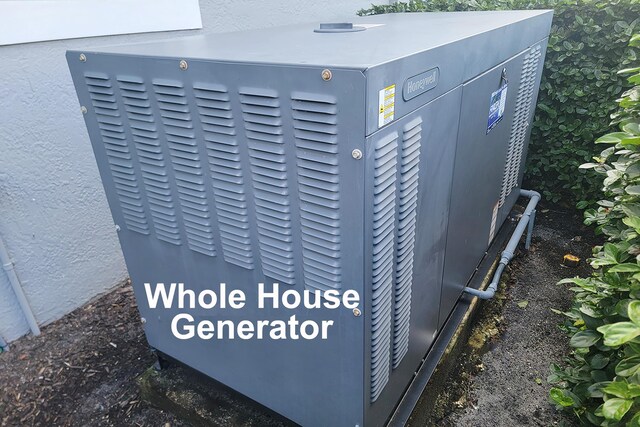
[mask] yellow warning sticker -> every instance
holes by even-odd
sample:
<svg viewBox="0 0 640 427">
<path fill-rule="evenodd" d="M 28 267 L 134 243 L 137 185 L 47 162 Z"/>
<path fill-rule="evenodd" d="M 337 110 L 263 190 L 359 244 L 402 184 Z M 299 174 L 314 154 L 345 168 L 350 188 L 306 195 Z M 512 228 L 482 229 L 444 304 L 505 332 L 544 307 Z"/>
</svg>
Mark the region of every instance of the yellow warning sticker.
<svg viewBox="0 0 640 427">
<path fill-rule="evenodd" d="M 394 120 L 395 94 L 395 84 L 387 87 L 379 91 L 379 105 L 378 109 L 379 113 L 378 122 L 378 126 L 381 127 L 389 123 Z"/>
</svg>

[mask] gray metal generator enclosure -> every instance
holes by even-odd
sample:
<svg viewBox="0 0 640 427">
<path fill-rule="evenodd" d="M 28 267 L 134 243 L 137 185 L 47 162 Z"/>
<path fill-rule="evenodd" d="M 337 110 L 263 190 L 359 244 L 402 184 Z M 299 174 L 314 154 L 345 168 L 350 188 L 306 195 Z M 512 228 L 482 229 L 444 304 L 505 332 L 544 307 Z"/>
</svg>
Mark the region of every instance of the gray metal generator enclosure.
<svg viewBox="0 0 640 427">
<path fill-rule="evenodd" d="M 552 13 L 548 11 L 401 14 L 360 18 L 349 26 L 329 29 L 312 24 L 106 48 L 100 51 L 68 52 L 67 57 L 99 168 L 151 346 L 217 380 L 304 426 L 377 426 L 385 424 L 518 196 Z M 354 289 L 361 295 L 361 317 L 348 310 L 287 310 L 301 319 L 336 320 L 327 340 L 178 340 L 170 332 L 170 321 L 180 310 L 150 310 L 142 283 L 183 282 L 196 291 L 223 282 L 246 293 L 248 301 L 255 301 L 259 281 L 300 290 Z M 285 319 L 281 310 L 256 310 L 230 311 L 190 310 L 195 319 Z"/>
</svg>

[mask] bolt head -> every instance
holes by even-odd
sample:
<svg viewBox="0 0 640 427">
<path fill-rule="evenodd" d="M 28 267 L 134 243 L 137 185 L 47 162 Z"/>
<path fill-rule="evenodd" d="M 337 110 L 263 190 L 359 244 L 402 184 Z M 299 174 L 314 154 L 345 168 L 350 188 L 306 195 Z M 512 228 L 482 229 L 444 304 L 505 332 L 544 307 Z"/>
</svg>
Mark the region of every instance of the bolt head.
<svg viewBox="0 0 640 427">
<path fill-rule="evenodd" d="M 79 60 L 82 62 L 86 62 L 87 58 L 85 54 L 83 53 L 79 55 Z"/>
<path fill-rule="evenodd" d="M 188 66 L 188 64 L 186 60 L 181 60 L 179 63 L 179 68 L 182 70 L 187 70 Z"/>
<path fill-rule="evenodd" d="M 116 224 L 115 229 L 117 232 L 121 231 L 121 228 L 118 224 L 117 226 Z"/>
<path fill-rule="evenodd" d="M 358 149 L 354 149 L 352 152 L 352 157 L 357 160 L 361 159 L 363 156 L 363 155 L 362 151 Z"/>
<path fill-rule="evenodd" d="M 325 69 L 321 71 L 321 76 L 323 80 L 327 81 L 331 80 L 332 76 L 332 72 L 330 70 L 326 69 Z"/>
<path fill-rule="evenodd" d="M 140 318 L 142 324 L 146 324 L 146 318 L 142 317 L 141 316 L 141 320 Z"/>
<path fill-rule="evenodd" d="M 85 106 L 81 106 L 80 111 L 81 109 L 82 114 L 86 114 L 87 112 L 87 108 Z"/>
<path fill-rule="evenodd" d="M 362 313 L 360 309 L 356 308 L 354 308 L 353 311 L 354 316 L 356 317 L 360 317 Z"/>
</svg>

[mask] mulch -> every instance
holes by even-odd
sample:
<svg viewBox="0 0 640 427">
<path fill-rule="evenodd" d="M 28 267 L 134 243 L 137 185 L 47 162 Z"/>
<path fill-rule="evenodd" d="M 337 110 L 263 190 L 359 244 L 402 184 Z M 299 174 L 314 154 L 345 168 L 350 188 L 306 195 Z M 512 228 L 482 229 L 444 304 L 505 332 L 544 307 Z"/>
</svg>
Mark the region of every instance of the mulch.
<svg viewBox="0 0 640 427">
<path fill-rule="evenodd" d="M 146 342 L 130 283 L 127 282 L 100 298 L 78 309 L 61 319 L 43 328 L 40 337 L 27 336 L 11 344 L 10 351 L 0 354 L 0 426 L 167 426 L 179 426 L 184 425 L 172 415 L 150 406 L 140 399 L 136 380 L 155 360 Z"/>
</svg>

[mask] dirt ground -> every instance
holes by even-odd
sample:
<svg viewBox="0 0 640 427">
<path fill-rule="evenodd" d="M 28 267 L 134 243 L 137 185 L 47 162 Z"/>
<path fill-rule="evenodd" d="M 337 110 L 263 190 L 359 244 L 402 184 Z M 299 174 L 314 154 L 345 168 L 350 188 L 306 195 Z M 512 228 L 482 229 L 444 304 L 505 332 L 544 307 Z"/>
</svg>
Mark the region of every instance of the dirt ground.
<svg viewBox="0 0 640 427">
<path fill-rule="evenodd" d="M 136 380 L 155 360 L 147 346 L 130 286 L 126 284 L 96 301 L 76 310 L 62 319 L 43 328 L 41 337 L 26 337 L 11 344 L 10 351 L 0 354 L 0 426 L 163 426 L 168 422 L 172 427 L 185 425 L 173 416 L 156 409 L 140 399 Z"/>
<path fill-rule="evenodd" d="M 464 426 L 571 425 L 548 402 L 548 366 L 551 361 L 558 361 L 568 352 L 566 336 L 556 327 L 561 318 L 551 312 L 551 308 L 563 309 L 568 307 L 571 296 L 569 291 L 556 283 L 560 278 L 587 273 L 584 260 L 580 268 L 570 269 L 560 265 L 564 253 L 572 253 L 586 259 L 594 242 L 592 229 L 583 227 L 577 216 L 560 212 L 539 213 L 532 251 L 517 257 L 510 269 L 507 289 L 497 300 L 482 307 L 479 322 L 483 325 L 472 336 L 469 350 L 460 361 L 460 367 L 437 399 L 441 402 L 438 411 L 442 416 L 433 420 L 434 425 Z M 0 355 L 0 426 L 167 426 L 187 425 L 175 417 L 151 406 L 141 399 L 136 380 L 155 361 L 146 344 L 130 286 L 127 284 L 44 328 L 40 337 L 26 337 L 13 343 L 10 351 Z"/>
<path fill-rule="evenodd" d="M 566 310 L 570 306 L 572 295 L 567 286 L 556 284 L 562 278 L 589 274 L 590 269 L 586 261 L 591 255 L 591 247 L 599 243 L 591 228 L 584 226 L 580 216 L 570 213 L 542 209 L 538 214 L 532 247 L 529 253 L 521 250 L 507 272 L 506 288 L 497 299 L 482 306 L 477 326 L 472 332 L 468 347 L 459 364 L 458 376 L 452 381 L 455 386 L 444 392 L 443 407 L 439 409 L 445 416 L 433 423 L 442 426 L 478 427 L 509 426 L 573 426 L 574 421 L 549 403 L 548 393 L 551 386 L 546 382 L 551 362 L 560 362 L 569 351 L 567 336 L 556 326 L 564 319 L 550 309 Z M 583 259 L 577 269 L 562 266 L 563 256 L 569 252 Z"/>
</svg>

